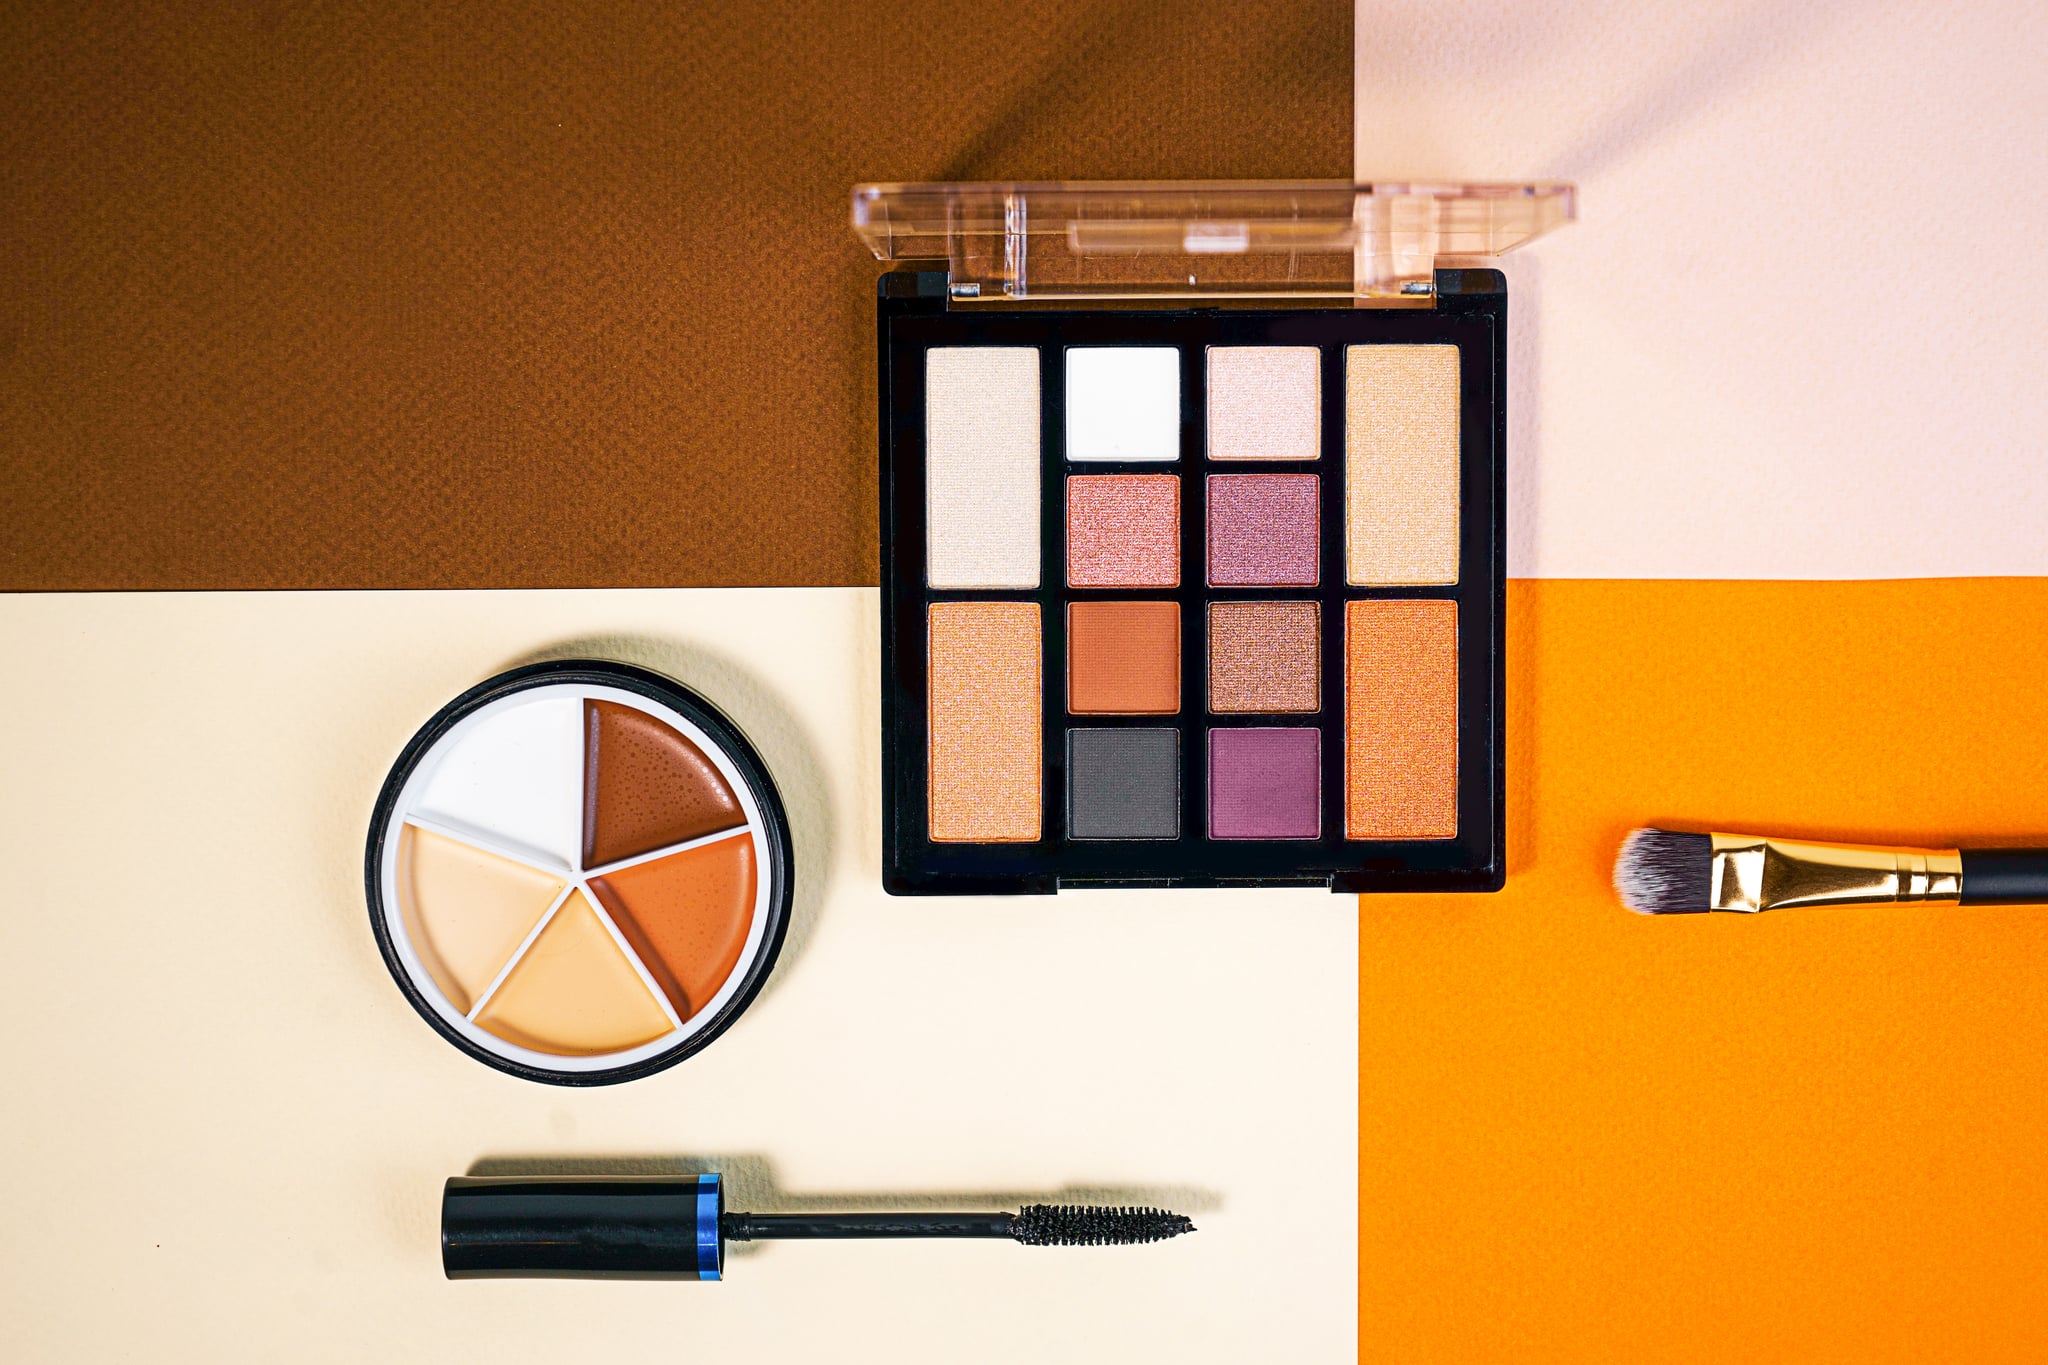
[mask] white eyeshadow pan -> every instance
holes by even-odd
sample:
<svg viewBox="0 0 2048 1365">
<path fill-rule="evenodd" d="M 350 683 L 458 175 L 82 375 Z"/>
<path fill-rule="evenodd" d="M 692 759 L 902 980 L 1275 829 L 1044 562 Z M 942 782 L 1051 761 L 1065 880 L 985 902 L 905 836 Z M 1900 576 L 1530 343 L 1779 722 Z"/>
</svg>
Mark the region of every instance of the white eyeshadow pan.
<svg viewBox="0 0 2048 1365">
<path fill-rule="evenodd" d="M 933 347 L 926 356 L 927 582 L 933 589 L 1029 589 L 1040 584 L 1040 350 L 1036 347 Z"/>
<path fill-rule="evenodd" d="M 1077 462 L 1170 462 L 1180 458 L 1180 353 L 1177 347 L 1071 347 L 1066 349 L 1066 459 Z"/>
</svg>

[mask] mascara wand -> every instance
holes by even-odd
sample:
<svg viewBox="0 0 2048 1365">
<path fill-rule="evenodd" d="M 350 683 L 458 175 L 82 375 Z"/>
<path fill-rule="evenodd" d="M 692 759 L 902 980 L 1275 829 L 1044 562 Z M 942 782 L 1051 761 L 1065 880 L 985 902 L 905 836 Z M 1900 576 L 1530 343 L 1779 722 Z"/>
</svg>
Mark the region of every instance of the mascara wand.
<svg viewBox="0 0 2048 1365">
<path fill-rule="evenodd" d="M 1033 1204 L 1014 1214 L 995 1212 L 756 1214 L 725 1211 L 721 1177 L 709 1174 L 680 1178 L 582 1178 L 456 1177 L 445 1182 L 441 1235 L 444 1271 L 449 1279 L 503 1277 L 720 1279 L 727 1242 L 896 1238 L 1006 1239 L 1028 1246 L 1132 1245 L 1159 1241 L 1196 1230 L 1188 1217 L 1153 1208 Z"/>
</svg>

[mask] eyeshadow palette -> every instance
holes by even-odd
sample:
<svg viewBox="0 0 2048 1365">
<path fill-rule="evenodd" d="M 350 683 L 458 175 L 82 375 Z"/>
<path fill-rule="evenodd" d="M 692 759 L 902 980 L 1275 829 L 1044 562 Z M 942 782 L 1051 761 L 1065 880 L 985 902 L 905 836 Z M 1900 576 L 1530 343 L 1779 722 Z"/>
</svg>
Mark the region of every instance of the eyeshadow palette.
<svg viewBox="0 0 2048 1365">
<path fill-rule="evenodd" d="M 387 964 L 412 1005 L 445 1037 L 473 1056 L 513 1074 L 564 1084 L 602 1084 L 649 1074 L 699 1050 L 726 1029 L 758 991 L 779 952 L 790 904 L 791 841 L 775 785 L 745 738 L 701 697 L 652 672 L 600 660 L 539 664 L 493 678 L 446 706 L 405 748 L 386 783 L 372 823 L 366 870 L 372 924 Z"/>
<path fill-rule="evenodd" d="M 1320 220 L 1283 188 L 870 186 L 855 192 L 856 227 L 883 258 L 904 263 L 880 280 L 885 884 L 894 893 L 1036 893 L 1083 885 L 1322 885 L 1338 891 L 1495 890 L 1504 882 L 1504 573 L 1506 289 L 1497 270 L 1437 267 L 1394 234 L 1384 261 L 1360 223 L 1437 192 L 1435 251 L 1490 255 L 1570 212 L 1551 187 L 1459 187 L 1438 191 L 1313 187 L 1339 199 Z M 1460 229 L 1489 197 L 1497 201 L 1480 228 Z"/>
</svg>

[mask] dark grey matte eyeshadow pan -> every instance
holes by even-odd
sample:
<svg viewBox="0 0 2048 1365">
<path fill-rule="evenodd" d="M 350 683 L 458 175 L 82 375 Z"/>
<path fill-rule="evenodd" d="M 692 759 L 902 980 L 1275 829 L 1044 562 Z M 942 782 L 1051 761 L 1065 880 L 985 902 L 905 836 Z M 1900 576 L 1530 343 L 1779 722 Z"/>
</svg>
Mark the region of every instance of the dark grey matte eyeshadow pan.
<svg viewBox="0 0 2048 1365">
<path fill-rule="evenodd" d="M 1180 763 L 1178 730 L 1170 728 L 1118 728 L 1070 728 L 1067 753 L 1068 837 L 1079 840 L 1118 840 L 1177 839 L 1180 834 Z"/>
</svg>

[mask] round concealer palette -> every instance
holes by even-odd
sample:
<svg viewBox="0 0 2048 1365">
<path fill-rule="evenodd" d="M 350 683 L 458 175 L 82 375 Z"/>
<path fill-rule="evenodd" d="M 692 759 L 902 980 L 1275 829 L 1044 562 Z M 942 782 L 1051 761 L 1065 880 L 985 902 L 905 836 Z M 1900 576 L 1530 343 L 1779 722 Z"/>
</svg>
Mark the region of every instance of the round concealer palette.
<svg viewBox="0 0 2048 1365">
<path fill-rule="evenodd" d="M 410 1001 L 439 1032 L 471 1055 L 513 1074 L 564 1084 L 599 1084 L 650 1074 L 709 1044 L 752 1001 L 780 949 L 790 902 L 791 839 L 774 783 L 744 736 L 703 699 L 658 674 L 612 662 L 572 661 L 531 666 L 490 680 L 447 706 L 408 745 L 385 784 L 372 827 L 366 872 L 372 922 L 387 963 Z"/>
</svg>

